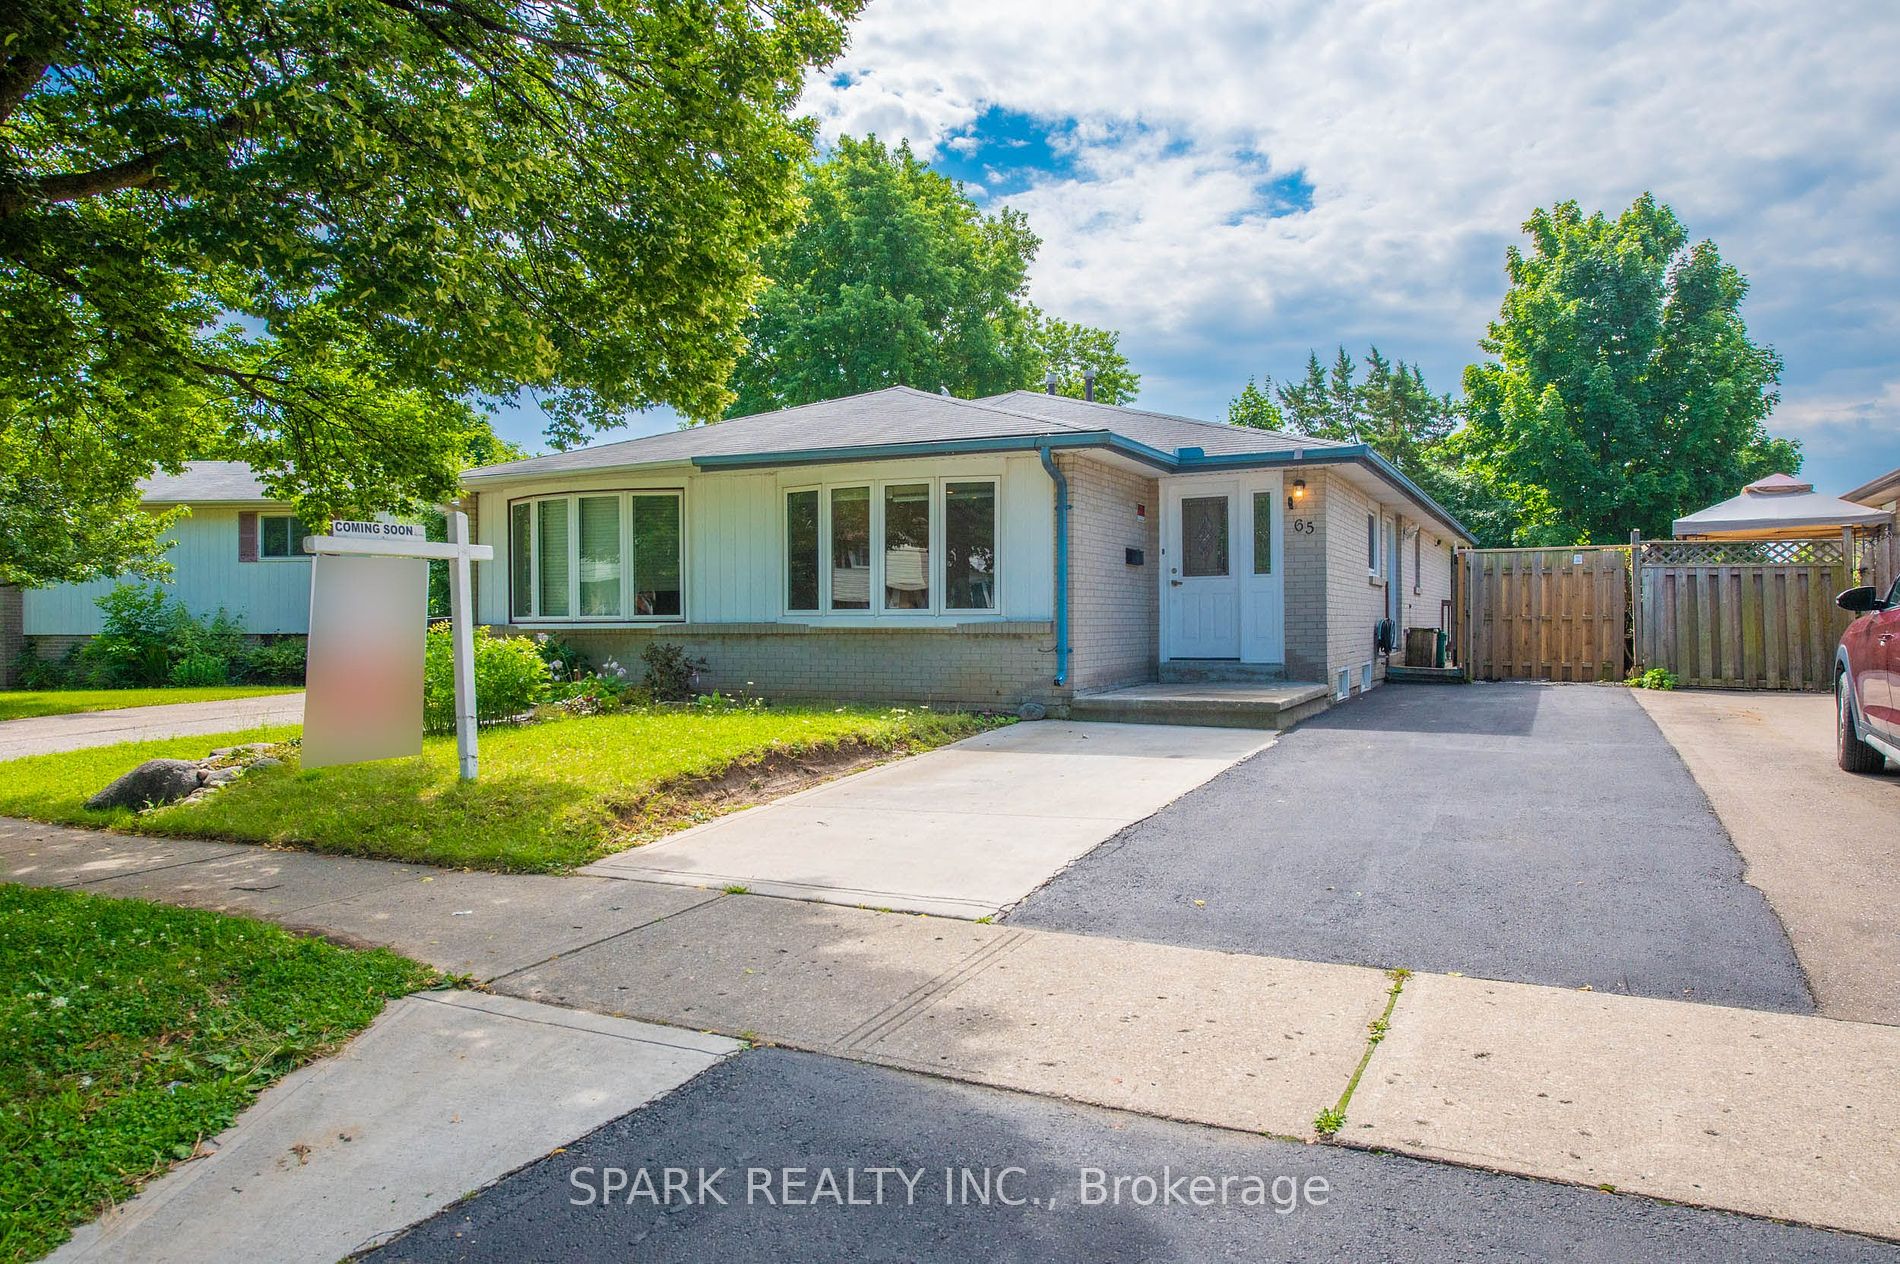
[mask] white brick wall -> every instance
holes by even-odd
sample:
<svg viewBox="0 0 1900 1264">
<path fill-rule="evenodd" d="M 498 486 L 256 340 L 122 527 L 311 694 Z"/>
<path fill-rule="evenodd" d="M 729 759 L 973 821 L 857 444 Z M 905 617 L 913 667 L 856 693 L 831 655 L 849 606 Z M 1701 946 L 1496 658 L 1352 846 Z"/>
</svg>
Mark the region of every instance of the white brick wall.
<svg viewBox="0 0 1900 1264">
<path fill-rule="evenodd" d="M 773 624 L 676 624 L 634 629 L 587 630 L 576 628 L 561 633 L 598 666 L 612 656 L 636 678 L 644 671 L 639 652 L 648 642 L 674 642 L 708 663 L 700 682 L 702 689 L 761 695 L 771 699 L 837 699 L 917 702 L 1012 709 L 1031 699 L 1061 708 L 1068 692 L 1052 687 L 1055 665 L 1053 626 L 1048 623 L 967 624 L 954 629 L 820 628 Z M 498 634 L 534 635 L 534 629 L 498 627 Z"/>
<path fill-rule="evenodd" d="M 1058 455 L 1057 461 L 1068 479 L 1071 510 L 1069 566 L 1071 681 L 1076 689 L 1098 689 L 1156 679 L 1158 667 L 1159 615 L 1159 485 L 1155 479 L 1079 455 Z M 1126 548 L 1143 549 L 1144 563 L 1138 566 L 1127 563 Z"/>
<path fill-rule="evenodd" d="M 1374 681 L 1383 680 L 1383 665 L 1374 649 L 1374 628 L 1385 614 L 1386 579 L 1371 580 L 1367 570 L 1366 515 L 1379 509 L 1367 495 L 1331 470 L 1323 475 L 1326 486 L 1325 554 L 1328 570 L 1326 613 L 1327 645 L 1327 683 L 1335 682 L 1339 668 L 1351 669 L 1353 690 L 1360 688 L 1360 668 L 1369 661 L 1374 662 Z"/>
</svg>

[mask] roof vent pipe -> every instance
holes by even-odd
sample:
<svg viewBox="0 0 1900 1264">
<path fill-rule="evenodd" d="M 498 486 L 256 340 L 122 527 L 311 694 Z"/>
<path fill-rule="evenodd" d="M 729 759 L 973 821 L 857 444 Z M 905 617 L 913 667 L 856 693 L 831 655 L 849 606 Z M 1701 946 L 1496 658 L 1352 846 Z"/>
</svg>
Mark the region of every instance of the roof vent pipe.
<svg viewBox="0 0 1900 1264">
<path fill-rule="evenodd" d="M 1053 370 L 1046 373 L 1044 381 L 1045 389 L 1047 394 L 1053 396 L 1057 394 L 1058 376 Z"/>
<path fill-rule="evenodd" d="M 1086 402 L 1093 402 L 1095 397 L 1095 388 L 1096 372 L 1092 368 L 1084 371 L 1083 377 Z"/>
</svg>

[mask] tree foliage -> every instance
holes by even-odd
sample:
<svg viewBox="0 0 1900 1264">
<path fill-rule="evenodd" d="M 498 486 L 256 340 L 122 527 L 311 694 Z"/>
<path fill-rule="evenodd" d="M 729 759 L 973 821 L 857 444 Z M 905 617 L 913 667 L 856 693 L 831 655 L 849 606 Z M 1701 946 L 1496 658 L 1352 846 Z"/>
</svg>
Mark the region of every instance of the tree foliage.
<svg viewBox="0 0 1900 1264">
<path fill-rule="evenodd" d="M 695 418 L 719 415 L 757 281 L 757 250 L 791 223 L 810 130 L 788 118 L 806 69 L 836 56 L 859 0 L 362 0 L 242 0 L 214 5 L 118 0 L 42 0 L 0 18 L 0 497 L 0 581 L 36 584 L 156 566 L 159 522 L 138 511 L 135 480 L 198 455 L 245 458 L 310 521 L 439 500 L 453 491 L 457 453 L 481 424 L 477 406 L 531 390 L 543 397 L 557 444 L 651 404 L 668 404 Z"/>
<path fill-rule="evenodd" d="M 1673 211 L 1646 194 L 1613 221 L 1600 213 L 1585 217 L 1573 201 L 1536 211 L 1524 227 L 1531 240 L 1529 254 L 1513 246 L 1508 255 L 1509 291 L 1481 346 L 1493 359 L 1465 370 L 1466 425 L 1455 442 L 1472 478 L 1514 507 L 1518 544 L 1617 541 L 1632 529 L 1667 536 L 1674 518 L 1732 495 L 1744 484 L 1771 471 L 1799 469 L 1799 444 L 1769 436 L 1763 423 L 1776 403 L 1781 362 L 1773 350 L 1750 341 L 1740 311 L 1747 282 L 1709 240 L 1691 244 Z"/>
<path fill-rule="evenodd" d="M 1430 390 L 1418 365 L 1389 359 L 1374 346 L 1357 362 L 1342 346 L 1328 365 L 1311 352 L 1302 376 L 1276 385 L 1271 377 L 1252 379 L 1228 407 L 1231 423 L 1343 442 L 1365 443 L 1390 462 L 1474 533 L 1482 544 L 1508 544 L 1514 523 L 1510 506 L 1477 482 L 1460 465 L 1461 456 L 1451 441 L 1460 421 L 1460 406 L 1451 396 Z"/>
<path fill-rule="evenodd" d="M 892 150 L 876 138 L 844 138 L 825 160 L 811 165 L 804 178 L 805 213 L 797 228 L 762 253 L 768 284 L 745 327 L 749 349 L 733 375 L 731 415 L 744 415 L 900 385 L 970 397 L 1039 385 L 1045 372 L 1055 370 L 1066 394 L 1082 395 L 1082 370 L 1096 368 L 1098 400 L 1107 388 L 1119 403 L 1132 396 L 1139 381 L 1117 349 L 1117 334 L 1047 318 L 1026 299 L 1029 268 L 1040 243 L 1021 213 L 1005 207 L 987 215 L 965 195 L 960 184 L 928 168 L 904 143 Z"/>
</svg>

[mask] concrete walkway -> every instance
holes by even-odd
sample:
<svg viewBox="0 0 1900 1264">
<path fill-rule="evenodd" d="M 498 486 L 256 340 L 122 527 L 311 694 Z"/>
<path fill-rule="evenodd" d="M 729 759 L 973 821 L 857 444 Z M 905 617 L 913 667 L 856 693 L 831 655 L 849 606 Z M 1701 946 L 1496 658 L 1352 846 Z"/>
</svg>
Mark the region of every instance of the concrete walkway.
<svg viewBox="0 0 1900 1264">
<path fill-rule="evenodd" d="M 1745 861 L 1744 880 L 1761 890 L 1783 922 L 1823 1015 L 1860 1021 L 1900 1023 L 1900 769 L 1866 777 L 1845 773 L 1835 764 L 1834 705 L 1831 695 L 1784 693 L 1670 692 L 1638 690 L 1633 695 L 1684 759 Z"/>
<path fill-rule="evenodd" d="M 132 741 L 238 731 L 264 726 L 302 724 L 304 693 L 296 692 L 205 702 L 169 704 L 0 721 L 0 762 L 34 754 L 51 753 Z"/>
<path fill-rule="evenodd" d="M 338 1055 L 310 1065 L 274 1085 L 228 1129 L 207 1144 L 208 1154 L 153 1182 L 142 1194 L 80 1229 L 52 1260 L 166 1264 L 210 1260 L 267 1260 L 282 1264 L 326 1264 L 368 1248 L 556 1147 L 675 1088 L 740 1047 L 730 1040 L 474 993 L 423 993 L 398 1000 Z"/>
<path fill-rule="evenodd" d="M 581 871 L 593 875 L 716 889 L 738 885 L 753 893 L 967 918 L 988 917 L 1019 900 L 1077 857 L 1271 743 L 1271 735 L 1240 730 L 1051 721 L 1000 728 L 923 755 L 868 770 L 605 858 Z"/>
<path fill-rule="evenodd" d="M 1367 1032 L 1386 1007 L 1388 979 L 1377 971 L 620 881 L 452 874 L 216 844 L 151 842 L 18 822 L 0 822 L 0 877 L 251 912 L 353 940 L 387 944 L 450 969 L 470 967 L 496 991 L 547 1004 L 757 1039 L 940 1076 L 1194 1122 L 1296 1138 L 1311 1137 L 1315 1115 L 1338 1101 L 1368 1052 Z M 1373 1048 L 1339 1140 L 1355 1145 L 1900 1238 L 1900 1028 L 1443 976 L 1414 976 L 1396 1002 L 1386 1037 Z"/>
</svg>

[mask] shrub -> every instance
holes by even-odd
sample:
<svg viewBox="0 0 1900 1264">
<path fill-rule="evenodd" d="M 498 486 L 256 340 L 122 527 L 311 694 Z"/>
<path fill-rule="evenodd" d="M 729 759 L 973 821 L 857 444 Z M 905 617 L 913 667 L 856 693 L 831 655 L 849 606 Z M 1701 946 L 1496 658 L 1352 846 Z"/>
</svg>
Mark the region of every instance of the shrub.
<svg viewBox="0 0 1900 1264">
<path fill-rule="evenodd" d="M 537 651 L 550 668 L 556 680 L 580 680 L 588 671 L 591 664 L 586 654 L 570 641 L 565 638 L 542 631 L 534 637 L 534 644 Z"/>
<path fill-rule="evenodd" d="M 157 588 L 121 583 L 95 600 L 103 616 L 102 630 L 87 643 L 79 656 L 85 673 L 92 683 L 101 687 L 162 685 L 169 681 L 173 644 L 181 622 L 191 619 L 187 611 Z"/>
<path fill-rule="evenodd" d="M 247 683 L 270 684 L 295 684 L 304 682 L 307 662 L 307 640 L 301 637 L 286 637 L 279 640 L 250 647 L 239 656 L 236 667 L 239 677 Z"/>
<path fill-rule="evenodd" d="M 96 599 L 103 616 L 101 631 L 80 650 L 70 684 L 86 683 L 101 687 L 154 686 L 185 683 L 218 684 L 228 681 L 232 664 L 244 651 L 244 634 L 240 625 L 222 610 L 206 621 L 193 616 L 186 607 L 157 588 L 122 583 Z"/>
<path fill-rule="evenodd" d="M 70 645 L 63 656 L 57 659 L 41 658 L 34 647 L 29 644 L 18 656 L 15 663 L 16 677 L 24 689 L 39 690 L 75 687 L 83 682 L 84 670 L 80 660 L 80 645 Z"/>
<path fill-rule="evenodd" d="M 1657 667 L 1641 672 L 1632 672 L 1625 682 L 1629 687 L 1659 690 L 1674 690 L 1679 684 L 1679 677 L 1669 669 Z"/>
<path fill-rule="evenodd" d="M 692 658 L 683 646 L 668 642 L 651 642 L 642 649 L 641 657 L 646 665 L 644 685 L 656 701 L 679 702 L 691 701 L 695 695 L 698 674 L 708 666 L 706 660 Z"/>
<path fill-rule="evenodd" d="M 548 664 L 539 653 L 536 642 L 526 637 L 501 637 L 480 626 L 474 636 L 477 719 L 482 723 L 514 720 L 529 713 L 547 696 L 552 680 Z M 432 624 L 426 638 L 424 696 L 424 725 L 429 732 L 452 732 L 455 724 L 453 642 L 449 623 Z"/>
<path fill-rule="evenodd" d="M 229 661 L 212 653 L 201 650 L 192 650 L 172 664 L 168 681 L 173 686 L 188 687 L 216 686 L 229 683 Z"/>
</svg>

